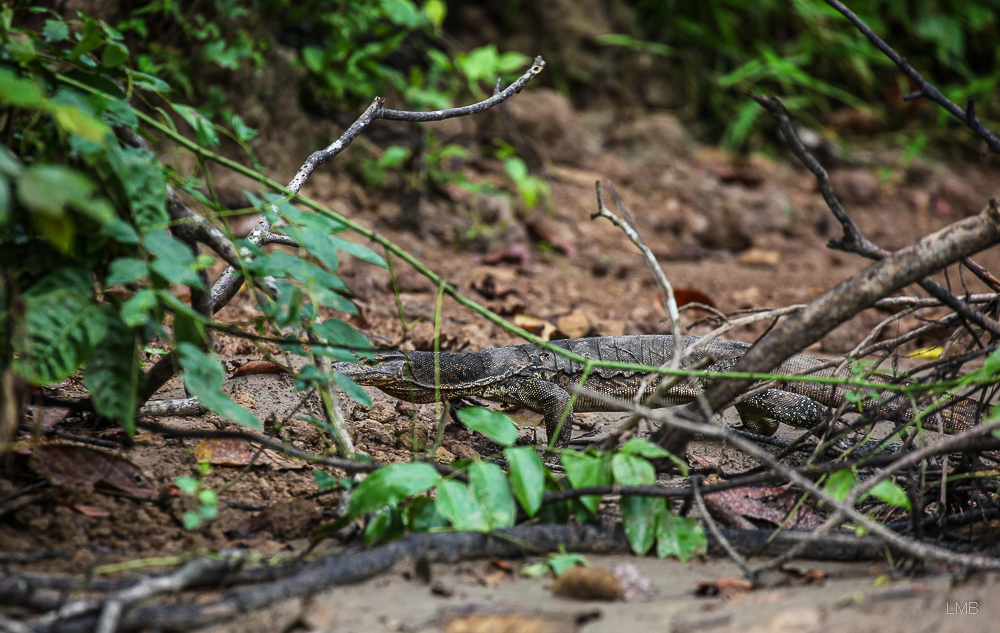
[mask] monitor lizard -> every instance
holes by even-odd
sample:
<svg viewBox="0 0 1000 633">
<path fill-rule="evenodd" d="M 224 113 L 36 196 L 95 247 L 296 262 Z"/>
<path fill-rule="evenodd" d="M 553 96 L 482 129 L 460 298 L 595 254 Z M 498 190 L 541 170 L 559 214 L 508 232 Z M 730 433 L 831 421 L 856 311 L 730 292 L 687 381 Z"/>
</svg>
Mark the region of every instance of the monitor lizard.
<svg viewBox="0 0 1000 633">
<path fill-rule="evenodd" d="M 394 397 L 414 403 L 457 401 L 466 397 L 477 397 L 494 402 L 522 406 L 542 414 L 549 439 L 557 435 L 556 446 L 565 446 L 570 440 L 572 412 L 623 411 L 627 409 L 585 395 L 588 390 L 619 400 L 633 401 L 648 372 L 595 366 L 583 382 L 585 365 L 534 344 L 524 344 L 464 353 L 439 353 L 436 364 L 434 351 L 376 352 L 373 359 L 334 363 L 334 369 L 362 385 L 373 386 Z M 752 396 L 734 405 L 747 431 L 771 436 L 781 423 L 808 429 L 822 421 L 830 409 L 842 405 L 850 388 L 814 382 L 787 382 Z M 552 341 L 553 345 L 593 360 L 658 367 L 669 363 L 675 350 L 672 335 L 625 335 Z M 680 365 L 685 368 L 709 356 L 712 360 L 706 371 L 727 372 L 750 347 L 750 343 L 714 338 L 688 355 Z M 980 421 L 980 405 L 976 400 L 952 396 L 939 413 L 946 431 L 966 430 Z M 673 385 L 653 407 L 675 406 L 691 402 L 706 387 L 708 379 L 694 378 Z M 864 410 L 874 416 L 893 414 L 904 421 L 915 416 L 909 404 L 898 406 L 899 398 L 871 398 L 871 391 L 863 392 Z M 776 375 L 805 374 L 826 361 L 806 354 L 795 354 L 773 371 Z M 838 373 L 834 367 L 814 371 L 815 376 L 849 378 L 858 377 L 848 368 Z M 869 382 L 884 383 L 896 382 L 890 375 L 874 373 L 864 377 Z M 698 341 L 698 337 L 684 336 L 682 343 L 685 348 Z M 648 380 L 645 395 L 651 394 L 659 380 Z M 578 387 L 584 389 L 571 404 L 571 395 Z M 440 379 L 435 383 L 435 364 Z"/>
</svg>

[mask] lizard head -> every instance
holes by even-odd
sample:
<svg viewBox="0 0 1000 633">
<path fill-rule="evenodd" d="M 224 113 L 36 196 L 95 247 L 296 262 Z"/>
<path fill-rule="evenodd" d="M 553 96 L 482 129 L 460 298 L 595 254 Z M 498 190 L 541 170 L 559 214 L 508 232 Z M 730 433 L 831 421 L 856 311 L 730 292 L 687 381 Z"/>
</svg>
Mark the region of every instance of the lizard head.
<svg viewBox="0 0 1000 633">
<path fill-rule="evenodd" d="M 414 356 L 422 352 L 406 352 L 390 351 L 388 352 L 376 352 L 373 358 L 363 358 L 356 362 L 337 362 L 333 364 L 333 370 L 347 376 L 360 385 L 374 386 L 388 394 L 398 398 L 412 400 L 412 394 L 416 391 L 424 391 L 419 381 L 414 378 L 413 371 Z"/>
</svg>

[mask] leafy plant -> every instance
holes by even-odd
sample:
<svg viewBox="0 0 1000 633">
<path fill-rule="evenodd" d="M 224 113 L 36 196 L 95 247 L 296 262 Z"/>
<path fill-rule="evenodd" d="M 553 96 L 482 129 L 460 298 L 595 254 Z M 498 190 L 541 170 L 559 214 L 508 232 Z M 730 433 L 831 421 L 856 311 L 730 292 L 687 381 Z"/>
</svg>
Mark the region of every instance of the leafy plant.
<svg viewBox="0 0 1000 633">
<path fill-rule="evenodd" d="M 155 336 L 171 351 L 188 391 L 218 415 L 252 428 L 261 426 L 253 414 L 232 402 L 220 389 L 226 373 L 216 356 L 208 351 L 209 332 L 218 325 L 181 295 L 209 291 L 202 273 L 215 261 L 178 237 L 168 207 L 168 186 L 204 207 L 209 216 L 220 208 L 199 189 L 204 183 L 165 166 L 135 138 L 165 136 L 187 147 L 197 147 L 199 160 L 211 157 L 221 131 L 244 143 L 255 134 L 238 117 L 231 117 L 232 129 L 221 129 L 196 109 L 168 100 L 169 84 L 128 64 L 133 55 L 120 31 L 85 15 L 76 23 L 47 17 L 41 32 L 15 26 L 15 10 L 0 8 L 0 105 L 6 109 L 4 147 L 0 147 L 0 334 L 0 371 L 10 370 L 36 386 L 56 384 L 81 369 L 95 411 L 133 432 L 135 411 L 144 398 L 143 351 Z M 279 213 L 287 225 L 283 231 L 307 248 L 314 260 L 252 247 L 253 261 L 241 268 L 260 310 L 256 333 L 270 332 L 286 352 L 305 354 L 304 342 L 314 343 L 310 354 L 352 360 L 370 348 L 366 338 L 337 316 L 357 313 L 336 273 L 340 255 L 345 253 L 382 267 L 386 262 L 367 248 L 337 236 L 348 227 L 336 219 L 297 208 L 284 195 L 247 193 L 250 203 L 276 221 Z M 312 363 L 293 374 L 300 389 L 321 388 L 333 380 L 364 403 L 368 396 L 344 376 L 334 376 Z M 160 124 L 131 104 L 141 96 L 161 99 L 168 107 L 159 111 L 168 125 Z M 194 145 L 178 133 L 169 111 L 190 125 L 199 141 Z M 236 9 L 220 0 L 215 7 Z"/>
<path fill-rule="evenodd" d="M 513 445 L 517 438 L 517 428 L 506 414 L 485 409 L 469 408 L 459 410 L 459 419 L 471 430 L 479 431 L 504 448 L 503 455 L 510 467 L 507 474 L 491 462 L 475 461 L 457 471 L 467 476 L 467 483 L 441 475 L 430 465 L 418 461 L 382 467 L 359 484 L 353 493 L 349 514 L 328 528 L 326 532 L 373 513 L 365 533 L 367 543 L 401 536 L 405 530 L 422 531 L 446 528 L 486 532 L 514 526 L 517 516 L 517 505 L 529 517 L 559 517 L 564 520 L 574 513 L 581 522 L 593 517 L 601 500 L 600 496 L 583 496 L 577 500 L 548 507 L 542 505 L 545 491 L 616 484 L 624 486 L 655 485 L 655 471 L 648 459 L 669 456 L 665 450 L 646 440 L 634 438 L 617 451 L 578 453 L 570 450 L 562 451 L 561 458 L 566 474 L 565 481 L 558 482 L 533 447 Z M 705 534 L 696 521 L 675 515 L 662 497 L 622 496 L 623 524 L 631 546 L 638 555 L 646 555 L 655 543 L 658 557 L 674 556 L 684 561 L 705 548 Z M 414 496 L 433 491 L 434 497 Z"/>
<path fill-rule="evenodd" d="M 736 0 L 711 0 L 695 3 L 672 0 L 635 0 L 637 33 L 604 35 L 598 42 L 638 53 L 669 58 L 669 63 L 656 66 L 678 90 L 687 109 L 709 135 L 733 150 L 758 142 L 753 124 L 761 110 L 745 100 L 744 90 L 778 94 L 795 116 L 815 127 L 826 127 L 831 113 L 840 106 L 852 106 L 887 121 L 902 119 L 887 116 L 888 110 L 905 107 L 900 97 L 911 90 L 886 58 L 875 47 L 859 44 L 863 38 L 850 23 L 822 0 L 798 0 L 791 2 Z M 975 3 L 947 0 L 931 3 L 919 1 L 855 0 L 849 7 L 878 33 L 894 33 L 898 51 L 954 101 L 962 104 L 969 95 L 978 97 L 979 115 L 994 118 L 1000 115 L 995 97 L 1000 74 L 995 37 L 1000 7 L 997 2 Z M 946 113 L 935 107 L 938 125 L 943 127 Z"/>
</svg>

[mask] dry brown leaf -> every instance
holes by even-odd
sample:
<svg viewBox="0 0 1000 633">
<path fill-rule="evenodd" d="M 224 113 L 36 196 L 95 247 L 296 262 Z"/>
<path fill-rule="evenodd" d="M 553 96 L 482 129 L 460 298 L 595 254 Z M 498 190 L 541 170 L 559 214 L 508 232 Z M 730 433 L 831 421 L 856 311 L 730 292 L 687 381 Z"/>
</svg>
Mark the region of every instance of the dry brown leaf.
<svg viewBox="0 0 1000 633">
<path fill-rule="evenodd" d="M 557 329 L 555 325 L 546 320 L 536 317 L 521 313 L 514 315 L 512 320 L 515 325 L 524 329 L 545 341 L 552 340 L 552 336 L 556 333 Z"/>
<path fill-rule="evenodd" d="M 262 360 L 251 360 L 238 367 L 232 374 L 233 377 L 262 374 L 267 374 L 271 373 L 278 374 L 287 373 L 286 369 L 274 362 Z"/>
<path fill-rule="evenodd" d="M 31 461 L 36 471 L 56 485 L 67 485 L 81 483 L 89 483 L 101 488 L 112 489 L 141 498 L 152 499 L 157 497 L 152 484 L 144 475 L 140 469 L 129 461 L 114 454 L 88 447 L 75 444 L 51 443 L 33 449 Z"/>
<path fill-rule="evenodd" d="M 85 516 L 96 518 L 106 518 L 111 516 L 112 514 L 110 510 L 101 507 L 85 504 L 76 503 L 71 501 L 63 501 L 64 505 Z"/>
<path fill-rule="evenodd" d="M 747 519 L 752 519 L 766 521 L 775 526 L 781 525 L 793 529 L 816 529 L 822 522 L 809 506 L 801 505 L 785 523 L 785 517 L 797 505 L 799 495 L 788 489 L 781 487 L 742 487 L 705 495 L 704 499 L 706 507 L 711 515 L 721 523 L 729 527 L 755 530 L 757 526 Z"/>
<path fill-rule="evenodd" d="M 256 451 L 247 440 L 230 438 L 212 438 L 201 441 L 195 448 L 194 453 L 195 459 L 199 462 L 204 462 L 220 466 L 244 466 L 250 463 Z"/>
<path fill-rule="evenodd" d="M 615 601 L 624 599 L 624 591 L 620 581 L 613 573 L 603 568 L 575 566 L 568 569 L 553 583 L 551 590 L 553 595 L 584 600 L 598 600 Z"/>
<path fill-rule="evenodd" d="M 513 243 L 499 251 L 475 259 L 477 264 L 482 264 L 493 265 L 501 263 L 511 263 L 522 266 L 526 266 L 530 264 L 532 259 L 529 248 L 524 243 Z"/>
</svg>

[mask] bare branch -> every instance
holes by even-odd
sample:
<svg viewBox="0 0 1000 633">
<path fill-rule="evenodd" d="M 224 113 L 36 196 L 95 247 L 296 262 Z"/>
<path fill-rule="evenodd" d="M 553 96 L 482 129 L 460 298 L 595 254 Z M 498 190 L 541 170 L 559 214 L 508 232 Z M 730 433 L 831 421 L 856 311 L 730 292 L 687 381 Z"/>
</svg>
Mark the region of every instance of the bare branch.
<svg viewBox="0 0 1000 633">
<path fill-rule="evenodd" d="M 932 85 L 928 82 L 901 56 L 875 33 L 856 15 L 838 0 L 824 0 L 832 7 L 843 15 L 882 52 L 900 68 L 906 76 L 919 86 L 919 90 L 904 97 L 905 100 L 925 97 L 938 104 L 955 117 L 961 121 L 988 144 L 984 156 L 990 152 L 1000 153 L 1000 139 L 982 123 L 974 113 L 973 101 L 970 96 L 967 112 L 963 112 L 959 106 L 945 97 Z"/>
<path fill-rule="evenodd" d="M 781 101 L 776 97 L 764 97 L 750 94 L 752 98 L 769 112 L 776 121 L 783 135 L 793 152 L 800 160 L 816 177 L 825 201 L 833 214 L 843 227 L 844 235 L 842 239 L 831 239 L 827 245 L 831 248 L 856 253 L 870 259 L 880 259 L 888 256 L 890 252 L 876 245 L 863 235 L 860 230 L 843 208 L 834 192 L 826 171 L 805 147 L 792 126 L 786 109 Z M 920 286 L 937 299 L 969 320 L 997 336 L 1000 336 L 1000 323 L 988 317 L 957 298 L 946 288 L 931 278 L 916 280 Z"/>
</svg>

